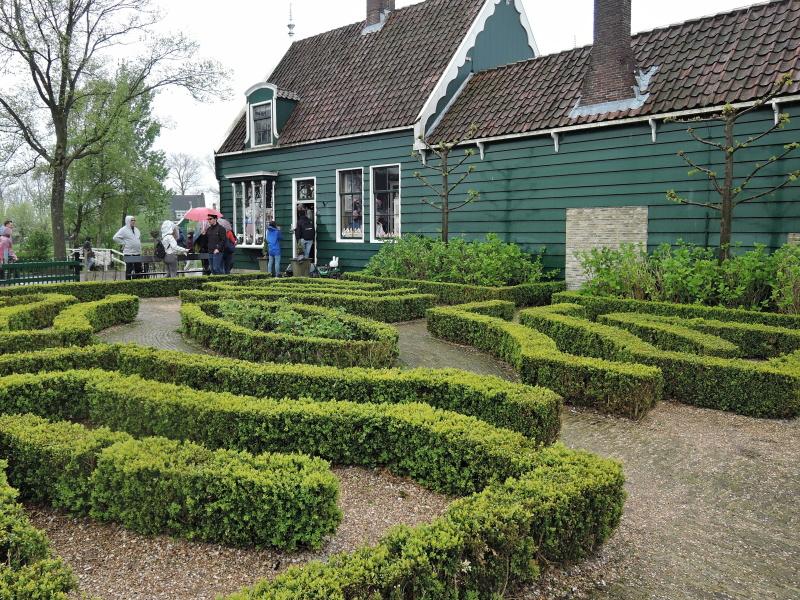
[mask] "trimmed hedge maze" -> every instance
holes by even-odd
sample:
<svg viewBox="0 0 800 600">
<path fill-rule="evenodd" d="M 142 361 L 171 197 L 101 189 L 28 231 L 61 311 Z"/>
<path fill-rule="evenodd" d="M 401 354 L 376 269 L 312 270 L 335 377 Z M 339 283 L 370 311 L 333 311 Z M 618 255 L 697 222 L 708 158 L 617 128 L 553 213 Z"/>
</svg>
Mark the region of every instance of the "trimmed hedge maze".
<svg viewBox="0 0 800 600">
<path fill-rule="evenodd" d="M 181 307 L 182 330 L 185 335 L 225 356 L 258 362 L 290 362 L 350 367 L 355 366 L 390 367 L 398 356 L 398 331 L 391 326 L 323 307 L 275 302 L 227 300 L 223 301 L 205 301 L 197 304 L 183 303 Z M 278 317 L 287 332 L 274 332 Z M 309 322 L 310 331 L 303 331 L 305 321 Z M 313 329 L 314 322 L 323 324 Z M 346 339 L 335 339 L 336 334 Z"/>
<path fill-rule="evenodd" d="M 716 308 L 709 312 L 699 307 L 588 297 L 577 294 L 556 294 L 555 299 L 578 298 L 580 303 L 563 303 L 521 311 L 519 324 L 510 323 L 507 311 L 502 315 L 494 305 L 495 316 L 487 316 L 491 303 L 429 310 L 428 327 L 433 335 L 456 342 L 466 341 L 511 363 L 518 369 L 524 382 L 548 387 L 563 395 L 567 402 L 590 406 L 597 410 L 634 418 L 641 417 L 662 395 L 681 402 L 755 417 L 790 418 L 800 415 L 800 370 L 794 361 L 775 358 L 798 350 L 799 330 L 772 325 L 765 322 L 794 323 L 782 316 Z M 658 308 L 635 312 L 602 312 L 606 309 L 639 309 L 641 304 L 659 304 Z M 665 312 L 671 306 L 689 318 L 656 314 L 647 310 Z M 697 318 L 698 313 L 715 318 Z"/>
<path fill-rule="evenodd" d="M 101 344 L 89 347 L 0 356 L 0 441 L 15 446 L 10 472 L 31 494 L 148 532 L 159 530 L 206 539 L 222 513 L 190 503 L 203 518 L 195 521 L 189 510 L 175 510 L 198 489 L 229 490 L 223 485 L 229 461 L 243 461 L 246 469 L 270 451 L 297 453 L 308 466 L 307 482 L 287 500 L 263 500 L 262 492 L 250 492 L 238 505 L 226 499 L 224 514 L 231 531 L 240 533 L 234 513 L 254 510 L 277 511 L 280 523 L 294 523 L 297 530 L 331 525 L 340 516 L 327 509 L 331 489 L 327 463 L 387 468 L 437 491 L 458 496 L 443 516 L 424 526 L 395 528 L 379 544 L 288 571 L 271 582 L 265 581 L 230 598 L 347 598 L 392 597 L 402 590 L 405 597 L 491 597 L 510 583 L 528 582 L 538 575 L 537 561 L 579 560 L 607 538 L 619 522 L 624 498 L 622 470 L 617 463 L 550 444 L 557 436 L 561 398 L 547 390 L 452 371 L 343 369 L 306 365 L 260 365 L 231 359 Z M 302 537 L 300 532 L 290 538 L 298 545 L 317 545 L 319 528 Z M 158 473 L 156 479 L 137 476 L 137 468 Z M 294 503 L 318 501 L 320 507 L 294 508 Z M 518 431 L 497 427 L 489 422 L 515 426 Z M 172 506 L 167 524 L 162 506 Z M 214 465 L 199 478 L 194 472 Z M 127 491 L 112 498 L 111 489 Z M 476 414 L 480 419 L 445 408 Z"/>
<path fill-rule="evenodd" d="M 291 302 L 333 308 L 340 308 L 353 315 L 390 323 L 424 318 L 426 310 L 435 305 L 436 297 L 431 294 L 420 294 L 415 286 L 386 291 L 375 284 L 335 280 L 281 278 L 277 279 L 266 279 L 240 284 L 233 282 L 211 281 L 198 290 L 186 290 L 180 292 L 181 301 L 188 303 L 197 303 L 225 299 L 271 301 L 285 300 Z"/>
<path fill-rule="evenodd" d="M 31 525 L 21 505 L 17 503 L 18 491 L 10 486 L 5 472 L 6 462 L 0 460 L 0 553 L 0 598 L 11 600 L 36 599 L 49 600 L 67 600 L 67 593 L 75 588 L 77 581 L 69 568 L 59 559 L 54 558 L 45 534 Z"/>
<path fill-rule="evenodd" d="M 126 295 L 113 295 L 97 301 L 80 303 L 75 297 L 61 294 L 28 294 L 0 299 L 0 354 L 63 346 L 84 346 L 94 342 L 94 333 L 115 325 L 133 321 L 138 313 L 139 297 Z"/>
</svg>

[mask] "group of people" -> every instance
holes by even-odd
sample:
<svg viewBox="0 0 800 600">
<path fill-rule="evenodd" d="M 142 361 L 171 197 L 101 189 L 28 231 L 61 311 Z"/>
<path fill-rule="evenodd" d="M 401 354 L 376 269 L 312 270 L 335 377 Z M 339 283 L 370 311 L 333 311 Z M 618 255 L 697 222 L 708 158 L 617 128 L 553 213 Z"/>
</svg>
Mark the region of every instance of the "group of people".
<svg viewBox="0 0 800 600">
<path fill-rule="evenodd" d="M 267 272 L 276 277 L 281 276 L 281 248 L 280 244 L 283 239 L 282 231 L 274 220 L 269 222 L 265 242 L 265 253 L 268 257 L 267 268 Z M 298 218 L 297 223 L 294 230 L 295 238 L 302 248 L 303 256 L 306 260 L 310 258 L 316 235 L 314 224 L 312 220 L 305 214 L 301 214 Z"/>
</svg>

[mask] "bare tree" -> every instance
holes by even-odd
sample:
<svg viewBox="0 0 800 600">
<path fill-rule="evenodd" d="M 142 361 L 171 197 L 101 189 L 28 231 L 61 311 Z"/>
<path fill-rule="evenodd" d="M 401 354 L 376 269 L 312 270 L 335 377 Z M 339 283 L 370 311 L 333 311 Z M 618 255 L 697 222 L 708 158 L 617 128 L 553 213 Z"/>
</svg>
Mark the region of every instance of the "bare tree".
<svg viewBox="0 0 800 600">
<path fill-rule="evenodd" d="M 191 155 L 184 153 L 170 154 L 167 160 L 167 165 L 170 175 L 170 180 L 178 194 L 184 195 L 198 188 L 202 182 L 202 164 L 199 159 Z"/>
<path fill-rule="evenodd" d="M 172 85 L 185 89 L 197 100 L 202 100 L 222 93 L 223 72 L 218 62 L 196 59 L 197 44 L 180 34 L 160 38 L 152 34 L 152 27 L 161 19 L 149 0 L 3 0 L 0 4 L 0 78 L 17 82 L 17 87 L 0 89 L 0 133 L 23 141 L 34 157 L 31 167 L 41 160 L 48 166 L 52 178 L 50 212 L 56 258 L 65 258 L 64 201 L 68 168 L 73 162 L 101 151 L 115 120 L 130 101 Z M 130 82 L 124 94 L 111 87 L 85 86 L 86 82 L 105 78 L 111 51 L 138 41 L 144 49 L 141 55 L 122 61 Z M 106 104 L 106 118 L 81 125 L 74 123 L 73 110 L 91 95 L 96 103 Z"/>
<path fill-rule="evenodd" d="M 466 199 L 454 205 L 450 205 L 450 194 L 455 191 L 458 186 L 464 182 L 475 169 L 471 165 L 459 173 L 464 164 L 476 153 L 471 149 L 465 150 L 464 155 L 461 159 L 451 164 L 450 160 L 452 151 L 465 140 L 472 139 L 479 128 L 473 123 L 461 139 L 450 141 L 442 141 L 432 145 L 423 135 L 419 138 L 426 150 L 436 157 L 437 161 L 425 160 L 423 163 L 425 167 L 433 171 L 440 178 L 440 182 L 437 186 L 419 171 L 414 172 L 414 176 L 437 195 L 438 200 L 430 200 L 422 197 L 422 201 L 437 210 L 441 212 L 441 231 L 442 241 L 448 244 L 450 213 L 460 209 L 477 199 L 480 195 L 474 190 L 468 190 Z M 455 181 L 451 183 L 451 176 Z"/>
<path fill-rule="evenodd" d="M 702 145 L 716 149 L 724 165 L 722 177 L 710 166 L 702 166 L 683 151 L 677 153 L 691 168 L 689 175 L 701 173 L 705 175 L 720 198 L 718 202 L 700 202 L 687 200 L 673 190 L 667 191 L 667 197 L 674 202 L 702 207 L 720 212 L 720 229 L 719 258 L 722 262 L 730 257 L 730 249 L 734 209 L 741 204 L 770 196 L 800 178 L 800 169 L 781 176 L 782 182 L 761 191 L 746 193 L 756 177 L 766 168 L 779 162 L 800 147 L 800 143 L 795 142 L 783 145 L 783 152 L 771 156 L 765 161 L 756 163 L 754 168 L 745 176 L 737 178 L 735 172 L 737 154 L 774 132 L 785 127 L 790 121 L 789 114 L 780 114 L 773 125 L 760 133 L 749 136 L 743 141 L 735 139 L 735 127 L 738 120 L 748 114 L 762 108 L 773 100 L 787 86 L 792 85 L 790 75 L 782 75 L 770 90 L 749 107 L 737 108 L 727 103 L 720 113 L 709 116 L 684 119 L 672 119 L 673 122 L 712 122 L 721 123 L 723 128 L 723 141 L 701 137 L 692 126 L 687 129 L 689 135 Z"/>
</svg>

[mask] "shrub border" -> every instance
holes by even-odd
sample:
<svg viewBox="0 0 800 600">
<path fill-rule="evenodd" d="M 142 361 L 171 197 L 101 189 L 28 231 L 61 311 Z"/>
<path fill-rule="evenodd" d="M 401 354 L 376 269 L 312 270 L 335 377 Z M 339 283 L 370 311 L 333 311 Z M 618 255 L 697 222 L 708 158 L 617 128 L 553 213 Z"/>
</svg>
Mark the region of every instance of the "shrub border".
<svg viewBox="0 0 800 600">
<path fill-rule="evenodd" d="M 391 367 L 399 353 L 397 329 L 386 324 L 341 313 L 327 308 L 296 303 L 262 302 L 249 302 L 248 306 L 262 308 L 266 310 L 286 305 L 304 315 L 324 316 L 336 319 L 356 329 L 368 339 L 360 340 L 344 340 L 255 331 L 209 313 L 220 306 L 220 300 L 195 304 L 183 303 L 180 310 L 183 334 L 204 346 L 228 357 L 257 362 L 283 362 L 328 365 L 342 367 Z"/>
</svg>

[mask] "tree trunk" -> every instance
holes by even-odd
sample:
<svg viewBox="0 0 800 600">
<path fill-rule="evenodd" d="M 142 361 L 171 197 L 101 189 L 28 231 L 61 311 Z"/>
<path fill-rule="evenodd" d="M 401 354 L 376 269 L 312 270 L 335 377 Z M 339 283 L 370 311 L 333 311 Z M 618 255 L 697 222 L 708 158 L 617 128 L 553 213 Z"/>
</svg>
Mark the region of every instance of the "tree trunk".
<svg viewBox="0 0 800 600">
<path fill-rule="evenodd" d="M 448 152 L 444 151 L 441 158 L 442 176 L 442 196 L 441 200 L 442 216 L 442 240 L 446 245 L 448 244 L 449 228 L 449 181 Z"/>
<path fill-rule="evenodd" d="M 720 262 L 727 260 L 730 256 L 730 248 L 732 235 L 733 203 L 734 153 L 731 151 L 734 147 L 734 126 L 735 122 L 733 118 L 729 116 L 725 122 L 725 177 L 722 192 L 721 206 L 720 229 L 719 258 Z"/>
<path fill-rule="evenodd" d="M 64 163 L 63 157 L 60 157 L 57 164 L 53 165 L 52 169 L 53 171 L 50 208 L 54 255 L 56 260 L 66 260 L 66 243 L 64 227 L 64 206 L 66 183 L 66 167 Z"/>
</svg>

